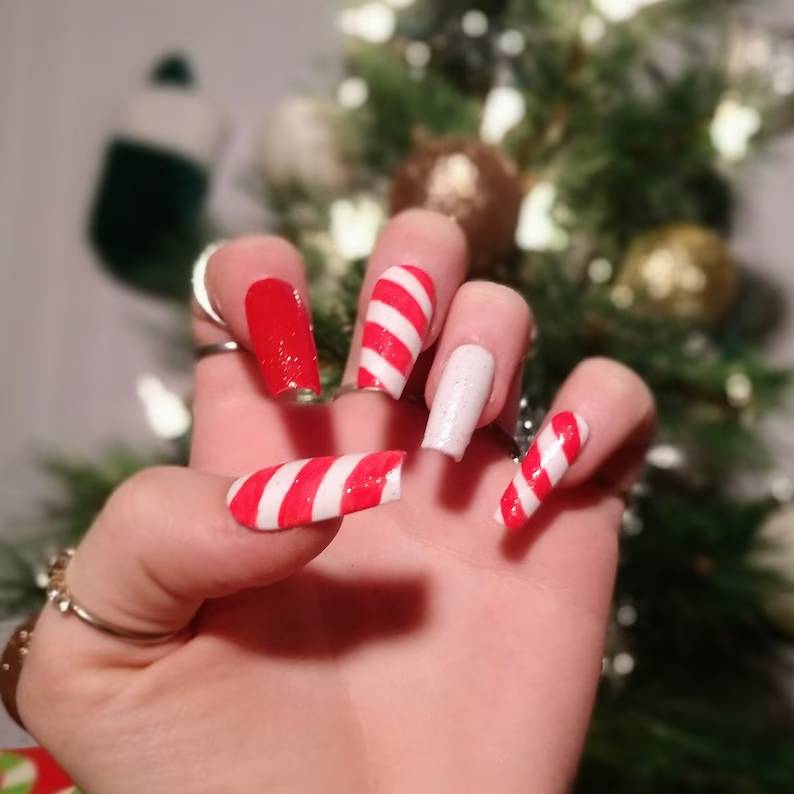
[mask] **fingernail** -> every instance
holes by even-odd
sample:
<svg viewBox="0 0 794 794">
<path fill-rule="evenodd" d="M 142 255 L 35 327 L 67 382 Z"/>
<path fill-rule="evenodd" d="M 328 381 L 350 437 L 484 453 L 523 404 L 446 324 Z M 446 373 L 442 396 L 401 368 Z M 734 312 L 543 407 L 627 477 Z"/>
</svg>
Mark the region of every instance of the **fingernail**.
<svg viewBox="0 0 794 794">
<path fill-rule="evenodd" d="M 301 390 L 309 390 L 319 395 L 321 391 L 316 347 L 309 315 L 298 291 L 286 281 L 275 278 L 268 278 L 256 282 L 249 288 L 245 302 L 247 321 L 255 354 L 269 392 L 274 397 L 290 392 L 297 394 Z"/>
<path fill-rule="evenodd" d="M 445 366 L 433 402 L 422 445 L 426 449 L 435 449 L 460 462 L 491 393 L 494 378 L 495 362 L 493 355 L 480 345 L 467 344 L 454 349 Z"/>
<path fill-rule="evenodd" d="M 569 467 L 579 455 L 589 436 L 589 430 L 585 421 L 577 414 L 567 411 L 556 414 L 538 435 L 518 469 L 515 476 L 503 495 L 495 516 L 496 521 L 511 529 L 517 529 L 523 526 L 541 505 L 565 474 Z"/>
<path fill-rule="evenodd" d="M 428 333 L 435 305 L 435 289 L 431 277 L 420 267 L 407 265 L 389 267 L 376 283 L 366 313 L 358 375 L 359 388 L 375 387 L 385 391 L 396 399 L 400 397 Z"/>
<path fill-rule="evenodd" d="M 383 451 L 375 453 L 320 457 L 300 460 L 264 469 L 237 480 L 231 487 L 227 496 L 227 505 L 236 521 L 246 527 L 259 530 L 274 530 L 291 528 L 349 514 L 397 500 L 400 496 L 401 467 L 405 453 L 401 451 Z"/>
</svg>

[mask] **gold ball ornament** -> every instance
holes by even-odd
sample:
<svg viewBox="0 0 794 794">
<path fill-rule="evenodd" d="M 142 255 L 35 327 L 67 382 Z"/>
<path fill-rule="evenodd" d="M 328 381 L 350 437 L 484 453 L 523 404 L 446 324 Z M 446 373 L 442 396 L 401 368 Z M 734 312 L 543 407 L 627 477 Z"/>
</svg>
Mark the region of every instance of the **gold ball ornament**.
<svg viewBox="0 0 794 794">
<path fill-rule="evenodd" d="M 457 137 L 433 140 L 420 146 L 401 163 L 394 174 L 389 204 L 393 214 L 415 206 L 439 212 L 455 220 L 464 232 L 469 246 L 471 275 L 486 276 L 503 264 L 515 246 L 515 234 L 522 198 L 521 180 L 514 166 L 500 151 L 477 140 Z"/>
<path fill-rule="evenodd" d="M 737 281 L 737 269 L 725 242 L 716 232 L 692 224 L 675 224 L 641 236 L 631 247 L 613 288 L 613 297 L 617 305 L 651 310 L 660 314 L 700 324 L 713 324 L 723 318 L 734 297 Z"/>
<path fill-rule="evenodd" d="M 794 505 L 788 505 L 779 509 L 770 516 L 759 530 L 758 536 L 763 546 L 753 553 L 751 559 L 755 566 L 780 578 L 784 585 L 780 590 L 766 594 L 762 603 L 763 610 L 769 620 L 779 629 L 794 637 Z M 790 583 L 789 587 L 784 586 L 786 582 Z"/>
</svg>

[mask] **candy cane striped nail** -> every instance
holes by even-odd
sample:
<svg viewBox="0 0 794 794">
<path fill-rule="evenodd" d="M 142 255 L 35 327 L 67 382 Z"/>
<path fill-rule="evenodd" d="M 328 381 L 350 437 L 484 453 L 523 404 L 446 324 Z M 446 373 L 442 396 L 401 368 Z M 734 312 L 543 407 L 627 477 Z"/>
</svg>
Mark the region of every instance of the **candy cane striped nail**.
<svg viewBox="0 0 794 794">
<path fill-rule="evenodd" d="M 541 505 L 565 474 L 571 464 L 576 460 L 589 435 L 589 428 L 581 416 L 569 411 L 556 414 L 536 438 L 503 496 L 495 515 L 496 521 L 511 529 L 517 529 L 523 526 Z"/>
<path fill-rule="evenodd" d="M 420 267 L 410 265 L 392 266 L 377 281 L 367 308 L 357 383 L 360 388 L 372 387 L 384 390 L 396 399 L 400 397 L 427 335 L 435 307 L 435 289 L 431 277 Z"/>
<path fill-rule="evenodd" d="M 401 451 L 383 451 L 375 453 L 320 457 L 300 460 L 264 469 L 239 479 L 231 486 L 227 496 L 227 504 L 235 520 L 248 528 L 260 530 L 286 529 L 352 513 L 400 499 L 401 466 L 405 453 Z"/>
</svg>

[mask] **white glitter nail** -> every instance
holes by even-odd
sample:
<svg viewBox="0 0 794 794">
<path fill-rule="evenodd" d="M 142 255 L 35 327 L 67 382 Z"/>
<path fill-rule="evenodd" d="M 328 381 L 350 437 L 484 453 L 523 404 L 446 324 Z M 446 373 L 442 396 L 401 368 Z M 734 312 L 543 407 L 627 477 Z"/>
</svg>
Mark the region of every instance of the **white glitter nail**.
<svg viewBox="0 0 794 794">
<path fill-rule="evenodd" d="M 492 390 L 495 367 L 494 356 L 480 345 L 466 344 L 455 349 L 445 365 L 432 406 L 422 446 L 426 449 L 435 449 L 460 462 L 468 445 Z"/>
</svg>

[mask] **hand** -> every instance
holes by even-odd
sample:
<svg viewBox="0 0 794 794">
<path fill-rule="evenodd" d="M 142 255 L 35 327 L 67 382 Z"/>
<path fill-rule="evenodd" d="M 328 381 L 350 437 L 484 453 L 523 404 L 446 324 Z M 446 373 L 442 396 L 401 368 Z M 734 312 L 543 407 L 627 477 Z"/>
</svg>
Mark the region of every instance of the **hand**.
<svg viewBox="0 0 794 794">
<path fill-rule="evenodd" d="M 466 246 L 455 225 L 431 213 L 413 211 L 394 218 L 382 235 L 368 267 L 346 380 L 355 383 L 368 300 L 379 277 L 395 262 L 422 267 L 435 284 L 435 309 L 406 393 L 424 394 L 429 406 L 439 392 L 445 365 L 459 345 L 471 342 L 492 353 L 495 368 L 476 420 L 479 426 L 460 463 L 435 450 L 419 449 L 429 415 L 425 407 L 370 391 L 348 393 L 326 406 L 295 405 L 268 398 L 254 355 L 246 316 L 245 298 L 252 284 L 267 277 L 282 278 L 306 296 L 305 276 L 296 251 L 278 238 L 246 238 L 228 244 L 212 256 L 205 279 L 212 303 L 229 326 L 222 329 L 197 309 L 193 327 L 199 345 L 232 337 L 248 350 L 203 358 L 196 367 L 194 440 L 190 468 L 154 468 L 135 477 L 116 491 L 78 549 L 67 573 L 75 600 L 105 620 L 132 630 L 179 633 L 166 643 L 146 647 L 111 637 L 47 606 L 41 615 L 19 683 L 18 704 L 25 725 L 87 792 L 299 792 L 451 793 L 563 792 L 573 780 L 597 684 L 615 569 L 622 490 L 630 483 L 653 424 L 652 398 L 639 378 L 616 362 L 584 361 L 563 385 L 550 414 L 573 411 L 589 426 L 589 440 L 556 489 L 522 530 L 507 530 L 493 514 L 516 470 L 500 434 L 486 424 L 513 421 L 521 364 L 531 337 L 531 316 L 521 297 L 504 287 L 477 281 L 465 284 Z M 234 477 L 301 457 L 406 449 L 400 501 L 341 518 L 274 532 L 257 532 L 235 522 L 224 500 Z M 465 446 L 467 411 L 458 405 L 452 441 L 435 432 L 435 446 Z M 278 390 L 278 361 L 268 360 L 270 390 Z M 463 391 L 476 402 L 487 372 Z M 434 426 L 444 426 L 440 406 Z"/>
</svg>

